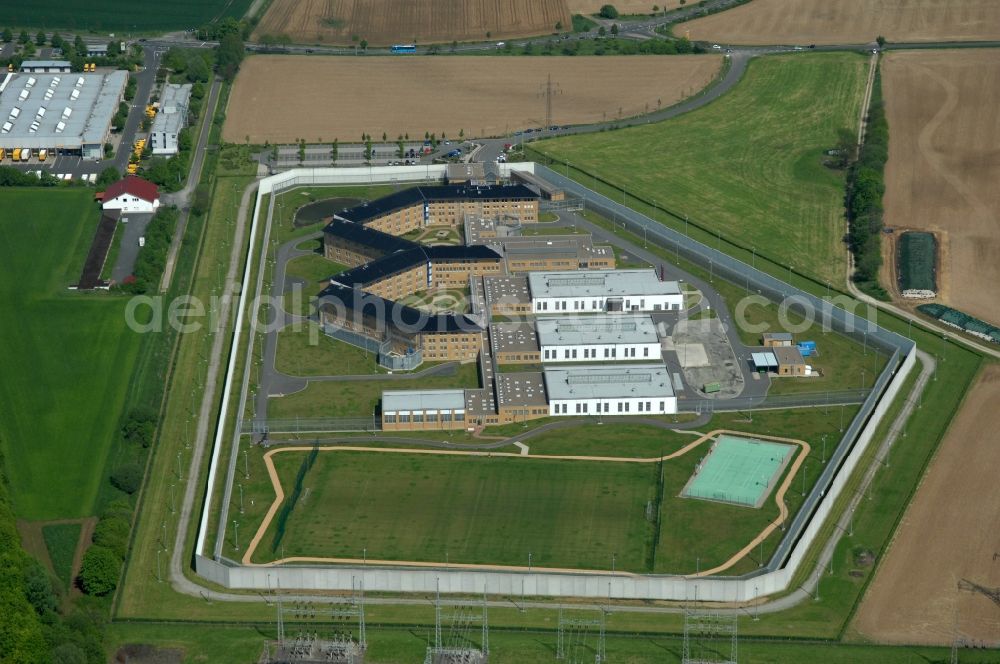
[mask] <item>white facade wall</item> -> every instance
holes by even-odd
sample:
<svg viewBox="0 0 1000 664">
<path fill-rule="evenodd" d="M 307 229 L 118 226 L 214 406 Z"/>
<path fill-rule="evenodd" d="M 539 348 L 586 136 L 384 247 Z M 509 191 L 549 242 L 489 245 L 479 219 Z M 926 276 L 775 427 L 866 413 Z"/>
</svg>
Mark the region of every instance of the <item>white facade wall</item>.
<svg viewBox="0 0 1000 664">
<path fill-rule="evenodd" d="M 549 401 L 550 416 L 609 415 L 607 416 L 623 416 L 634 415 L 643 416 L 653 414 L 677 414 L 677 400 L 675 396 L 666 396 L 662 397 L 640 397 L 560 399 Z"/>
<path fill-rule="evenodd" d="M 576 345 L 556 344 L 541 346 L 541 358 L 543 362 L 606 362 L 610 360 L 658 360 L 661 356 L 661 349 L 659 341 L 645 343 L 583 344 Z"/>
<path fill-rule="evenodd" d="M 155 212 L 159 205 L 159 199 L 153 202 L 125 193 L 114 198 L 103 202 L 102 209 L 109 210 L 113 209 L 125 212 L 146 212 L 150 213 Z"/>
<path fill-rule="evenodd" d="M 152 131 L 150 135 L 151 150 L 153 155 L 175 155 L 178 151 L 178 134 L 165 131 Z"/>
<path fill-rule="evenodd" d="M 533 309 L 535 313 L 544 314 L 575 313 L 604 313 L 608 311 L 607 296 L 601 295 L 588 295 L 590 296 L 532 298 Z M 683 294 L 668 294 L 664 295 L 630 295 L 620 296 L 624 312 L 645 311 L 680 311 L 683 307 Z M 618 300 L 619 296 L 614 296 L 611 300 Z"/>
</svg>

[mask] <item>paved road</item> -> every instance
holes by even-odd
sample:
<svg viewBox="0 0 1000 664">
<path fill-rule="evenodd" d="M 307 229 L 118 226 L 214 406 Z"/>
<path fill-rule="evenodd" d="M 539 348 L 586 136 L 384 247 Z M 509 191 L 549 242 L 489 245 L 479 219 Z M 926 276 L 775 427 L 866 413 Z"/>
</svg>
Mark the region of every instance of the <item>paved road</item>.
<svg viewBox="0 0 1000 664">
<path fill-rule="evenodd" d="M 199 183 L 207 149 L 207 145 L 217 102 L 221 88 L 221 79 L 215 79 L 210 89 L 207 102 L 203 108 L 202 126 L 192 157 L 192 162 L 185 186 L 182 190 L 169 194 L 164 194 L 161 198 L 161 202 L 166 205 L 175 205 L 181 209 L 168 254 L 160 285 L 160 293 L 169 289 L 187 223 L 189 219 L 191 194 Z"/>
</svg>

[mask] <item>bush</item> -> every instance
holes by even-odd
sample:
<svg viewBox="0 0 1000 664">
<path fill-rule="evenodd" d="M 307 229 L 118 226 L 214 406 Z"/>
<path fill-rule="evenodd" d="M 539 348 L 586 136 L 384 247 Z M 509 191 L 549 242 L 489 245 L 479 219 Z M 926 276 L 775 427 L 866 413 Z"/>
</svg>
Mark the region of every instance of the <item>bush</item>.
<svg viewBox="0 0 1000 664">
<path fill-rule="evenodd" d="M 116 588 L 121 560 L 114 551 L 105 547 L 94 545 L 89 548 L 83 557 L 79 579 L 81 588 L 87 595 L 102 596 L 107 595 Z"/>
<path fill-rule="evenodd" d="M 143 470 L 141 466 L 137 464 L 127 464 L 115 470 L 111 475 L 110 480 L 111 484 L 120 490 L 130 495 L 136 492 L 141 485 L 143 474 Z"/>
<path fill-rule="evenodd" d="M 96 525 L 92 538 L 93 544 L 107 548 L 115 552 L 123 560 L 127 552 L 130 529 L 130 521 L 118 516 L 114 516 L 101 519 Z"/>
<path fill-rule="evenodd" d="M 158 285 L 164 269 L 174 227 L 179 213 L 176 207 L 160 208 L 147 227 L 145 247 L 139 252 L 131 279 L 120 285 L 121 290 L 135 294 L 143 294 L 154 290 Z M 177 161 L 177 157 L 170 161 Z"/>
<path fill-rule="evenodd" d="M 609 4 L 605 4 L 600 8 L 599 12 L 599 16 L 606 19 L 615 19 L 619 17 L 619 12 L 613 5 Z"/>
<path fill-rule="evenodd" d="M 151 409 L 145 408 L 135 408 L 129 414 L 128 418 L 122 428 L 122 434 L 124 439 L 128 442 L 142 445 L 142 447 L 147 448 L 151 445 L 156 426 L 157 413 Z"/>
<path fill-rule="evenodd" d="M 121 175 L 117 169 L 113 167 L 109 167 L 102 170 L 95 182 L 95 186 L 98 188 L 105 188 L 121 179 Z"/>
</svg>

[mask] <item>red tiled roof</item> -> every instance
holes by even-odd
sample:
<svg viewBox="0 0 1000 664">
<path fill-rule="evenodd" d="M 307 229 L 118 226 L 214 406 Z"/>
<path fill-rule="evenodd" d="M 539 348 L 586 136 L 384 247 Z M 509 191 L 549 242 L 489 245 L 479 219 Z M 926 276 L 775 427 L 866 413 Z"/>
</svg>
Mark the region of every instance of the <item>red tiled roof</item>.
<svg viewBox="0 0 1000 664">
<path fill-rule="evenodd" d="M 123 179 L 118 181 L 107 187 L 104 193 L 104 200 L 110 200 L 119 196 L 125 193 L 142 199 L 152 203 L 158 199 L 158 187 L 153 183 L 133 175 L 128 175 Z"/>
</svg>

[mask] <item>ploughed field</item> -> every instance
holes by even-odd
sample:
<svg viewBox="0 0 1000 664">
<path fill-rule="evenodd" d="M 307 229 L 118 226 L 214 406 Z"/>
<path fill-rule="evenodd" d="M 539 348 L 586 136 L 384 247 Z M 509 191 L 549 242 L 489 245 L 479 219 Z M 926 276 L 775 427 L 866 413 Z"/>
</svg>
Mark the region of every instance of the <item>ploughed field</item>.
<svg viewBox="0 0 1000 664">
<path fill-rule="evenodd" d="M 893 227 L 934 232 L 939 242 L 938 293 L 942 302 L 995 325 L 1000 322 L 1000 293 L 995 286 L 1000 282 L 1000 189 L 995 185 L 1000 178 L 1000 124 L 996 120 L 996 110 L 1000 105 L 1000 51 L 979 49 L 896 52 L 887 54 L 883 65 L 883 88 L 890 131 L 889 160 L 886 168 L 885 223 Z"/>
<path fill-rule="evenodd" d="M 255 37 L 286 35 L 295 42 L 340 44 L 349 45 L 365 40 L 372 46 L 382 46 L 400 42 L 425 44 L 458 41 L 477 41 L 531 36 L 550 33 L 570 28 L 571 16 L 563 0 L 275 0 L 268 9 L 257 28 Z"/>
<path fill-rule="evenodd" d="M 546 119 L 546 102 L 541 92 L 549 75 L 562 92 L 553 98 L 552 121 L 561 125 L 585 123 L 636 115 L 672 104 L 703 89 L 718 74 L 723 60 L 718 54 L 667 57 L 655 56 L 550 58 L 545 56 L 508 58 L 395 56 L 356 58 L 319 58 L 307 56 L 259 56 L 247 59 L 234 85 L 223 134 L 226 141 L 289 142 L 302 138 L 308 142 L 357 141 L 363 132 L 379 139 L 384 131 L 392 142 L 400 135 L 418 138 L 429 132 L 455 139 L 462 130 L 465 136 L 501 136 L 520 129 L 542 127 Z"/>
<path fill-rule="evenodd" d="M 691 39 L 737 44 L 835 44 L 872 42 L 880 35 L 893 42 L 920 41 L 994 40 L 1000 37 L 1000 4 L 994 0 L 896 0 L 892 2 L 881 0 L 755 0 L 745 5 L 674 26 L 674 35 L 689 33 Z"/>
</svg>

